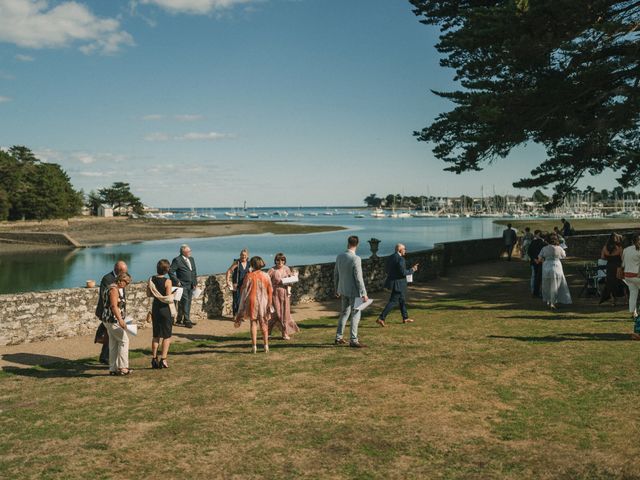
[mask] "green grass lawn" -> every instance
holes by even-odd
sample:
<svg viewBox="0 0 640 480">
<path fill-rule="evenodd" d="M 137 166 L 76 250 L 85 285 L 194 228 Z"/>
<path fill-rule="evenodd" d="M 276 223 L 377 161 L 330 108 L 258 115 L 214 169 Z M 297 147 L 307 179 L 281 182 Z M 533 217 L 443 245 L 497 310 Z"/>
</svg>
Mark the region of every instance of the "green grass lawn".
<svg viewBox="0 0 640 480">
<path fill-rule="evenodd" d="M 192 478 L 563 478 L 640 478 L 639 439 L 640 343 L 628 341 L 631 328 L 626 311 L 594 306 L 595 301 L 584 301 L 554 314 L 528 296 L 524 268 L 520 277 L 505 277 L 502 285 L 473 289 L 458 297 L 418 298 L 413 292 L 410 310 L 417 323 L 401 326 L 397 312 L 390 317 L 385 330 L 374 325 L 375 311 L 361 322 L 361 339 L 371 347 L 361 350 L 333 346 L 335 318 L 302 322 L 300 333 L 289 343 L 274 339 L 270 354 L 251 354 L 247 335 L 197 339 L 172 350 L 170 370 L 150 370 L 148 352 L 132 352 L 132 366 L 139 368 L 129 377 L 113 377 L 91 360 L 0 373 L 0 478 L 77 479 Z"/>
</svg>

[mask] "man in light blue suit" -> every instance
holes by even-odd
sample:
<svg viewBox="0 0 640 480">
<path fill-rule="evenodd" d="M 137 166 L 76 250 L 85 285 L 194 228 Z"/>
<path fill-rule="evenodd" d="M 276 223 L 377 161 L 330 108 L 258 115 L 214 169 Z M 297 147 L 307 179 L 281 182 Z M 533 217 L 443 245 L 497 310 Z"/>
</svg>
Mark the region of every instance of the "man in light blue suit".
<svg viewBox="0 0 640 480">
<path fill-rule="evenodd" d="M 367 346 L 358 341 L 358 326 L 361 314 L 361 310 L 356 310 L 354 304 L 357 298 L 361 298 L 364 303 L 368 300 L 367 294 L 363 278 L 361 260 L 356 254 L 356 250 L 360 239 L 356 236 L 350 236 L 348 239 L 348 247 L 347 251 L 337 256 L 334 271 L 334 285 L 337 296 L 341 298 L 341 311 L 336 334 L 335 345 L 341 345 L 347 343 L 343 336 L 347 321 L 351 316 L 351 325 L 349 346 L 356 348 L 363 348 Z"/>
</svg>

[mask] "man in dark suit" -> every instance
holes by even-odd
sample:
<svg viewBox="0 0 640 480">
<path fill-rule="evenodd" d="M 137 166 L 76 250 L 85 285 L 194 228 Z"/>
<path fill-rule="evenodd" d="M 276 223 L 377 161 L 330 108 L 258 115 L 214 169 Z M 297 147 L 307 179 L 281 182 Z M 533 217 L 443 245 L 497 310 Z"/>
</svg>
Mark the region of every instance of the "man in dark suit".
<svg viewBox="0 0 640 480">
<path fill-rule="evenodd" d="M 113 271 L 104 275 L 100 283 L 98 301 L 95 312 L 96 317 L 102 322 L 102 317 L 104 309 L 104 292 L 109 285 L 115 282 L 116 278 L 119 274 L 128 272 L 127 264 L 123 261 L 119 259 L 114 266 Z M 108 337 L 106 329 L 101 322 L 95 337 L 96 341 L 104 336 L 105 340 L 103 344 L 99 359 L 100 363 L 109 364 L 109 348 Z"/>
<path fill-rule="evenodd" d="M 503 240 L 508 259 L 508 261 L 511 261 L 512 254 L 514 247 L 517 242 L 517 232 L 513 229 L 511 224 L 509 223 L 506 228 L 503 232 Z"/>
<path fill-rule="evenodd" d="M 376 322 L 383 327 L 385 327 L 385 320 L 387 316 L 397 303 L 399 304 L 403 323 L 410 323 L 415 321 L 409 318 L 406 307 L 407 279 L 407 275 L 411 275 L 417 271 L 419 265 L 415 264 L 412 268 L 407 269 L 405 260 L 406 248 L 403 244 L 397 244 L 395 248 L 395 253 L 388 257 L 386 265 L 386 269 L 387 277 L 385 281 L 385 288 L 391 289 L 391 295 L 389 300 Z"/>
<path fill-rule="evenodd" d="M 178 314 L 176 323 L 181 324 L 187 328 L 192 328 L 194 324 L 191 322 L 190 313 L 193 291 L 197 284 L 197 274 L 195 261 L 191 255 L 191 250 L 188 245 L 184 244 L 180 246 L 180 255 L 173 259 L 169 271 L 169 276 L 174 283 L 183 288 L 183 293 L 178 305 Z"/>
<path fill-rule="evenodd" d="M 561 235 L 566 238 L 571 235 L 571 226 L 569 222 L 565 219 L 563 217 L 561 220 L 562 226 Z"/>
<path fill-rule="evenodd" d="M 532 296 L 537 297 L 541 297 L 542 267 L 542 263 L 538 263 L 538 257 L 542 249 L 547 244 L 541 237 L 541 230 L 534 230 L 534 237 L 528 249 L 527 253 L 530 259 L 531 271 L 531 286 Z"/>
</svg>

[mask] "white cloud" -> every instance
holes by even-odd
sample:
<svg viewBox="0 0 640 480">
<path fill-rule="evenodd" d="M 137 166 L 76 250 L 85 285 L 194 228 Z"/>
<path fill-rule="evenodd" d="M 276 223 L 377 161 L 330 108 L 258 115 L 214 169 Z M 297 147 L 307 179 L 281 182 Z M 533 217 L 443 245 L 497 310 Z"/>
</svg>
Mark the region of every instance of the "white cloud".
<svg viewBox="0 0 640 480">
<path fill-rule="evenodd" d="M 165 120 L 171 118 L 179 122 L 191 122 L 200 120 L 204 118 L 204 116 L 199 114 L 182 114 L 174 115 L 170 117 L 164 114 L 150 114 L 142 116 L 142 120 L 147 121 L 156 121 Z"/>
<path fill-rule="evenodd" d="M 256 2 L 256 0 L 140 0 L 144 4 L 153 4 L 173 13 L 200 14 L 208 14 L 213 12 L 232 8 L 237 5 L 247 4 Z"/>
<path fill-rule="evenodd" d="M 0 103 L 3 103 L 11 101 L 11 98 L 9 97 L 4 96 L 0 96 Z"/>
<path fill-rule="evenodd" d="M 162 142 L 170 140 L 171 137 L 168 134 L 159 132 L 154 132 L 149 134 L 144 137 L 144 140 L 150 142 Z"/>
<path fill-rule="evenodd" d="M 172 135 L 165 133 L 155 132 L 149 134 L 144 137 L 144 140 L 151 142 L 164 142 L 172 140 L 181 141 L 203 141 L 201 140 L 212 141 L 228 138 L 235 138 L 234 134 L 214 132 L 191 132 L 180 135 Z"/>
<path fill-rule="evenodd" d="M 200 120 L 204 118 L 202 115 L 194 114 L 183 114 L 181 115 L 175 115 L 174 117 L 177 121 L 182 122 L 189 122 L 196 121 Z"/>
<path fill-rule="evenodd" d="M 109 176 L 113 174 L 113 172 L 96 172 L 86 171 L 85 171 L 78 172 L 78 175 L 84 177 L 100 177 Z"/>
<path fill-rule="evenodd" d="M 150 114 L 142 117 L 143 120 L 148 121 L 154 121 L 161 120 L 165 118 L 165 115 L 157 114 Z"/>
<path fill-rule="evenodd" d="M 98 18 L 85 5 L 72 1 L 61 2 L 50 9 L 47 0 L 0 0 L 0 41 L 8 42 L 25 48 L 54 48 L 65 47 L 77 42 L 81 44 L 80 50 L 87 54 L 95 52 L 110 54 L 117 52 L 122 45 L 133 45 L 133 40 L 130 34 L 120 29 L 119 21 L 112 18 Z"/>
<path fill-rule="evenodd" d="M 28 55 L 20 54 L 16 54 L 15 57 L 16 60 L 23 62 L 32 62 L 35 60 L 34 57 Z"/>
<path fill-rule="evenodd" d="M 195 141 L 200 140 L 218 140 L 226 138 L 231 138 L 235 136 L 232 134 L 213 132 L 191 132 L 174 138 L 177 140 Z"/>
</svg>

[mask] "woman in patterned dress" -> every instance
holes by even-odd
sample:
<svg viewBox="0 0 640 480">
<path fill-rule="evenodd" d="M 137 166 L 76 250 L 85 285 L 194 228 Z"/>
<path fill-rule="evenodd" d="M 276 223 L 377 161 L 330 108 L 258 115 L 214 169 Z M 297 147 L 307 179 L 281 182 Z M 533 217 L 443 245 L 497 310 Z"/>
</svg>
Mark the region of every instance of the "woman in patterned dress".
<svg viewBox="0 0 640 480">
<path fill-rule="evenodd" d="M 275 255 L 275 266 L 268 271 L 268 274 L 271 279 L 273 290 L 273 303 L 275 315 L 269 323 L 269 333 L 271 333 L 275 325 L 280 329 L 284 340 L 290 340 L 290 335 L 299 331 L 299 328 L 291 316 L 290 309 L 290 287 L 283 284 L 282 279 L 295 275 L 292 271 L 286 264 L 286 257 L 282 252 Z"/>
<path fill-rule="evenodd" d="M 242 322 L 247 319 L 251 322 L 250 328 L 251 328 L 252 352 L 257 353 L 257 331 L 259 323 L 263 335 L 264 345 L 264 351 L 269 352 L 268 337 L 269 321 L 271 317 L 273 290 L 270 277 L 266 273 L 261 270 L 265 265 L 265 263 L 260 256 L 255 256 L 250 259 L 251 272 L 247 273 L 244 279 L 240 293 L 238 312 L 235 317 L 235 326 L 239 327 Z"/>
</svg>

